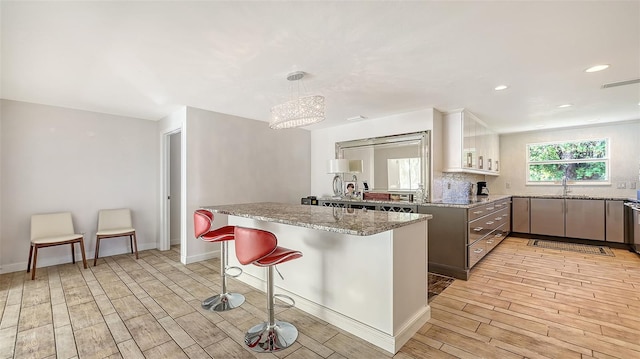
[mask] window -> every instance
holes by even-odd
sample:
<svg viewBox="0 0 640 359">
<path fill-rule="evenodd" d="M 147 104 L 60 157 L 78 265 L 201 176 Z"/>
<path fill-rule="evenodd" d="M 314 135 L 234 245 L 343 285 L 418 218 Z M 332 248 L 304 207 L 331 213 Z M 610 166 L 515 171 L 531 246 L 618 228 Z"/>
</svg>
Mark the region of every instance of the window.
<svg viewBox="0 0 640 359">
<path fill-rule="evenodd" d="M 387 159 L 388 188 L 396 190 L 416 190 L 420 182 L 420 158 L 400 158 L 396 159 Z"/>
<path fill-rule="evenodd" d="M 565 175 L 568 181 L 586 184 L 609 183 L 609 162 L 608 139 L 599 139 L 595 140 L 585 140 L 561 142 L 527 144 L 527 178 L 529 184 L 541 184 L 561 181 Z"/>
</svg>

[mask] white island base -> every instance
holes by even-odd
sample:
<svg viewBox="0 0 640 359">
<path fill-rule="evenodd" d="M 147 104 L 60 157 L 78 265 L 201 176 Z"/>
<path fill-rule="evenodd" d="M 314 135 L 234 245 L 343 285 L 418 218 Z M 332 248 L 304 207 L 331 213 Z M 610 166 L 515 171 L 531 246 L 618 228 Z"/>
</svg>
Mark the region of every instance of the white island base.
<svg viewBox="0 0 640 359">
<path fill-rule="evenodd" d="M 428 281 L 427 266 L 427 220 L 368 236 L 345 234 L 229 215 L 228 220 L 229 225 L 268 230 L 276 235 L 280 246 L 301 251 L 304 257 L 277 266 L 285 280 L 275 276 L 275 292 L 291 296 L 296 301 L 296 307 L 394 354 L 430 319 L 427 290 Z M 244 273 L 237 279 L 263 291 L 266 287 L 266 269 L 251 265 L 243 266 L 236 261 L 233 241 L 229 241 L 229 265 L 242 267 Z"/>
</svg>

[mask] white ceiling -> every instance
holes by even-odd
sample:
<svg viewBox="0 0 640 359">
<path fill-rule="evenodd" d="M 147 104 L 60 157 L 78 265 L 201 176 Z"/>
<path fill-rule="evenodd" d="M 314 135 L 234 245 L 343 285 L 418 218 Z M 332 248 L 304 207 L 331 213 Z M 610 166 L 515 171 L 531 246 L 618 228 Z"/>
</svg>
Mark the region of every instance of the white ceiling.
<svg viewBox="0 0 640 359">
<path fill-rule="evenodd" d="M 591 123 L 640 119 L 640 84 L 601 90 L 601 84 L 640 78 L 640 1 L 536 1 L 528 2 L 486 1 L 395 2 L 176 2 L 154 1 L 130 2 L 48 2 L 1 1 L 1 98 L 158 120 L 184 105 L 265 121 L 269 120 L 270 108 L 290 97 L 286 74 L 300 69 L 308 73 L 304 83 L 309 92 L 326 96 L 327 120 L 308 129 L 346 124 L 345 118 L 361 115 L 370 119 L 431 107 L 444 111 L 466 107 L 499 133 L 580 125 Z M 609 70 L 585 74 L 585 68 L 600 63 L 611 64 Z M 499 92 L 492 89 L 501 83 L 511 88 Z M 574 105 L 568 108 L 556 107 L 567 102 Z"/>
</svg>

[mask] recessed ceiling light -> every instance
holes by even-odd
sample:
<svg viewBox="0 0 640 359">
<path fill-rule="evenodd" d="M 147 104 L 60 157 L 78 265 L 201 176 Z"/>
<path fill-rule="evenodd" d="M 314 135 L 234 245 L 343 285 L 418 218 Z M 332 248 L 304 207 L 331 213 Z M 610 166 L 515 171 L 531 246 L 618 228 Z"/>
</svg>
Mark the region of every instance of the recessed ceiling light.
<svg viewBox="0 0 640 359">
<path fill-rule="evenodd" d="M 366 119 L 367 118 L 361 115 L 359 115 L 357 116 L 352 117 L 345 119 L 348 121 L 357 121 Z"/>
<path fill-rule="evenodd" d="M 506 85 L 498 85 L 500 86 L 496 86 L 494 89 L 494 90 L 499 91 L 507 89 L 509 87 Z"/>
<path fill-rule="evenodd" d="M 561 104 L 563 105 L 559 105 L 558 108 L 567 108 L 572 106 L 572 104 Z"/>
<path fill-rule="evenodd" d="M 610 65 L 608 64 L 603 64 L 601 65 L 596 65 L 586 69 L 585 72 L 589 73 L 594 72 L 596 72 L 604 70 L 610 67 Z"/>
</svg>

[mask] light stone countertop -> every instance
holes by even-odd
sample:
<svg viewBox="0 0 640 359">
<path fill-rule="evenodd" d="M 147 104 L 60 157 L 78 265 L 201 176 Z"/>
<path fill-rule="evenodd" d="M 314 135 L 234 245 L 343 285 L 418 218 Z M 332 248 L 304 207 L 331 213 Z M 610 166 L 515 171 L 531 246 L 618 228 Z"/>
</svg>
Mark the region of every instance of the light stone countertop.
<svg viewBox="0 0 640 359">
<path fill-rule="evenodd" d="M 565 195 L 541 194 L 513 194 L 512 197 L 521 198 L 529 198 L 552 199 L 576 199 L 599 200 L 608 200 L 631 201 L 635 201 L 635 199 L 627 197 L 606 196 L 598 195 L 589 195 L 569 194 Z"/>
<path fill-rule="evenodd" d="M 268 202 L 256 203 L 206 206 L 202 207 L 217 213 L 303 227 L 345 234 L 366 236 L 391 230 L 415 223 L 432 219 L 431 215 L 425 214 L 389 212 L 344 208 L 336 208 L 306 205 Z"/>
</svg>

